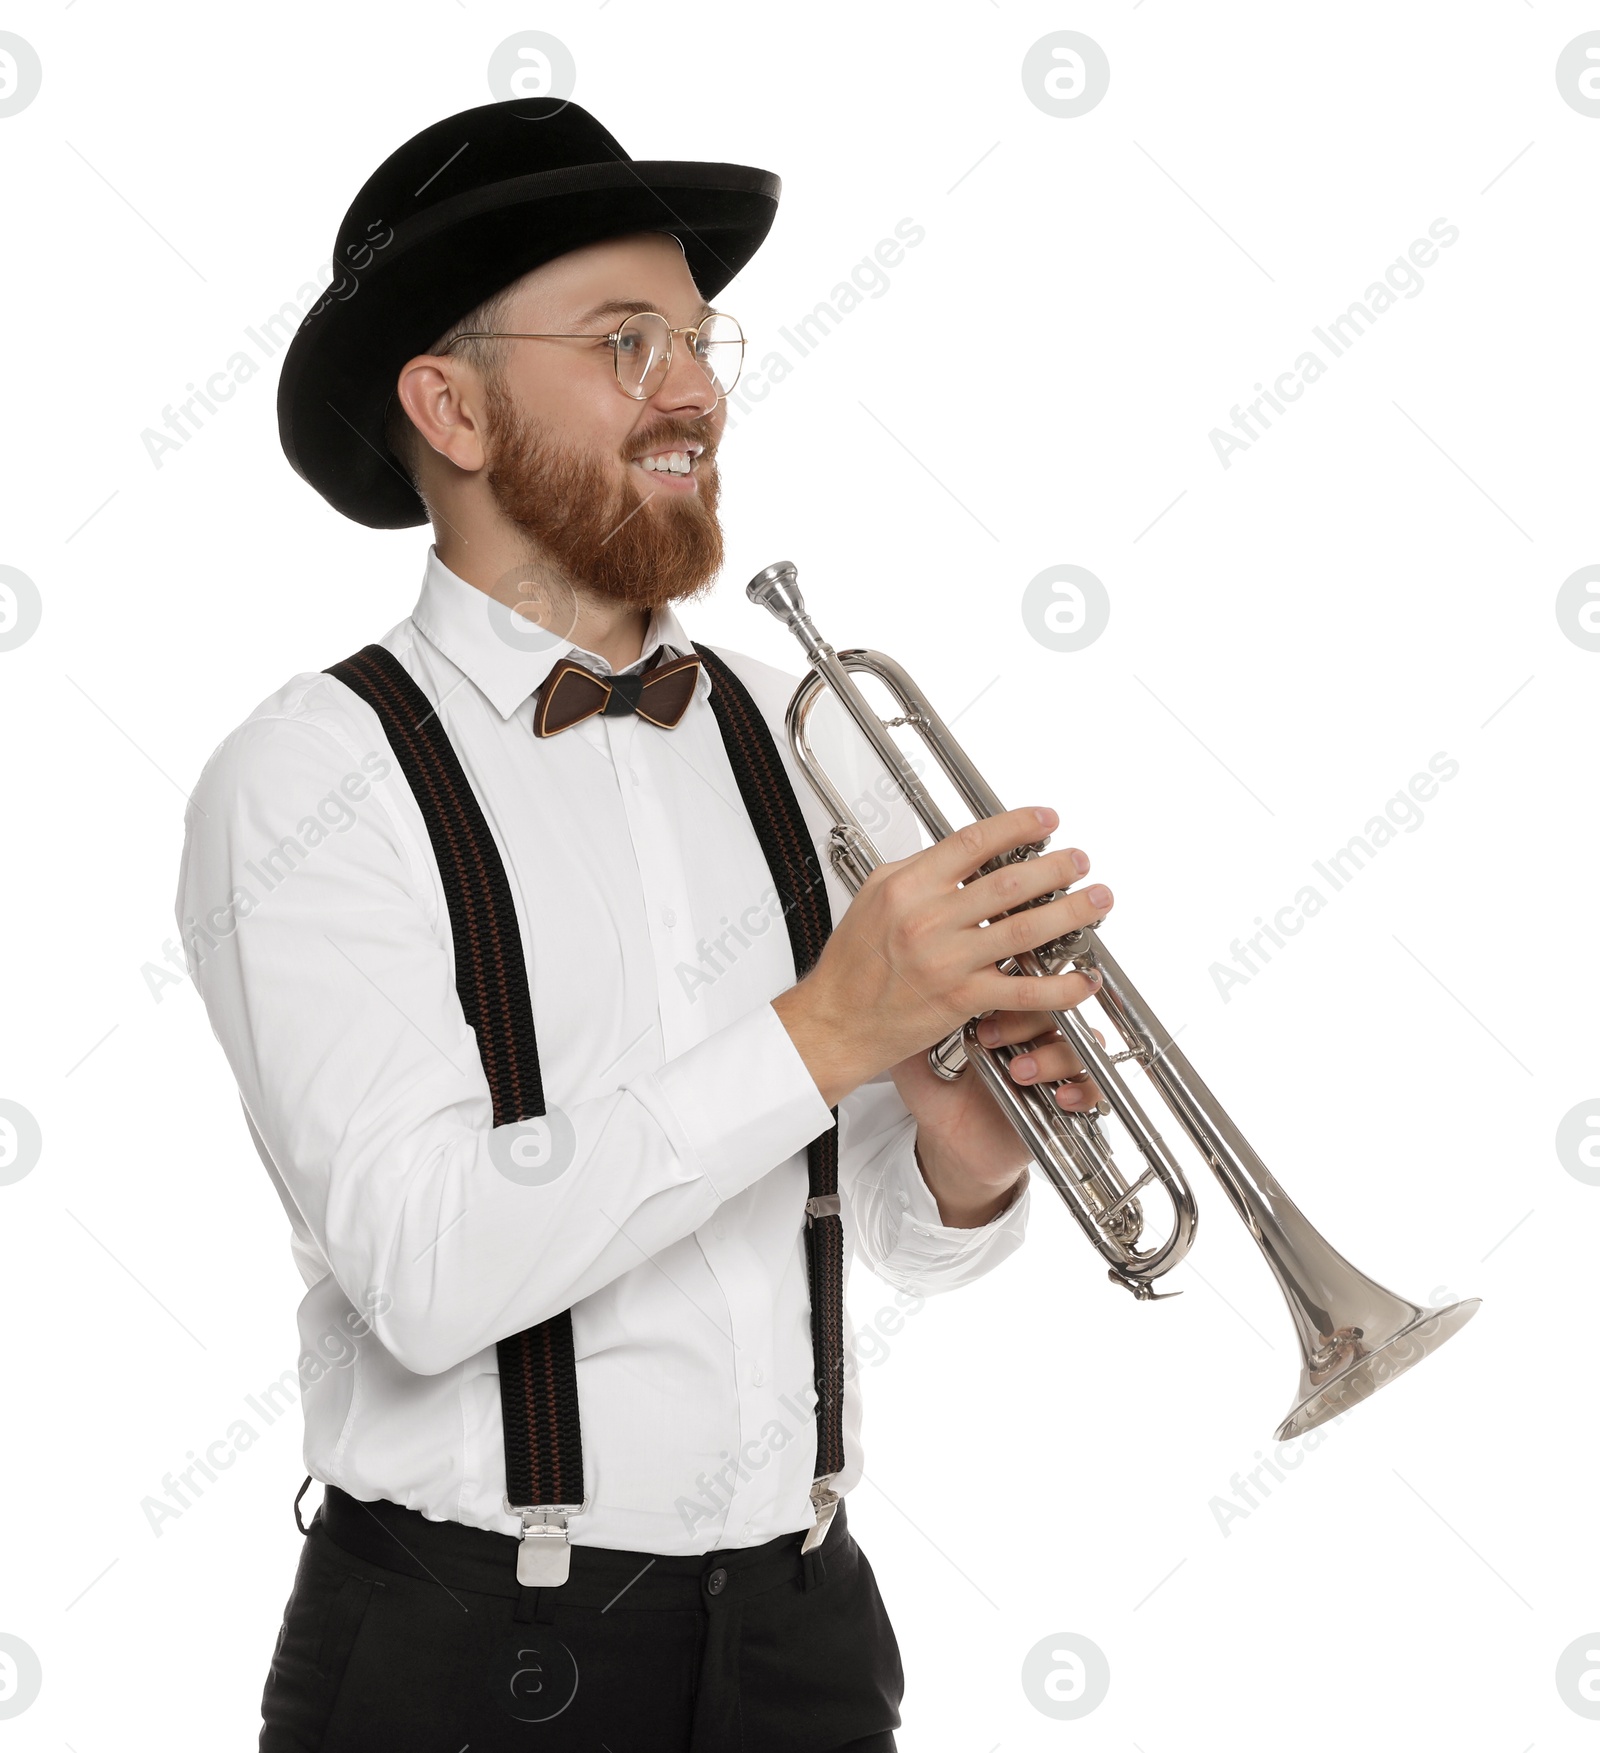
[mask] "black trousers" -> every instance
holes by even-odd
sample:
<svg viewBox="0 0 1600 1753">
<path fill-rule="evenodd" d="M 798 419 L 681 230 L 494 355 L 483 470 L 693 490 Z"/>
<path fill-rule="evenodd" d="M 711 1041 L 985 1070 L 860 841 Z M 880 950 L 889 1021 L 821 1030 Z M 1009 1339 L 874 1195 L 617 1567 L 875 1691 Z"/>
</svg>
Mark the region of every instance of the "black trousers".
<svg viewBox="0 0 1600 1753">
<path fill-rule="evenodd" d="M 679 1558 L 577 1545 L 569 1577 L 560 1589 L 524 1589 L 515 1582 L 516 1538 L 449 1522 L 436 1522 L 383 1500 L 365 1504 L 330 1486 L 307 1534 L 263 1695 L 260 1753 L 510 1753 L 815 1753 L 893 1753 L 904 1681 L 898 1646 L 867 1559 L 850 1534 L 842 1502 L 823 1546 L 802 1559 L 799 1532 L 753 1547 Z"/>
</svg>

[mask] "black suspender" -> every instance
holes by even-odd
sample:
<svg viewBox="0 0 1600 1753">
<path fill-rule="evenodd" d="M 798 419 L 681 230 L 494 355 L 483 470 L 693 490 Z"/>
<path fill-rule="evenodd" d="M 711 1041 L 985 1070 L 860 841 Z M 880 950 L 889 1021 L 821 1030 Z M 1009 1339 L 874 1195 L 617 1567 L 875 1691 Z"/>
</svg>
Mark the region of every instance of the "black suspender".
<svg viewBox="0 0 1600 1753">
<path fill-rule="evenodd" d="M 431 701 L 388 649 L 374 643 L 328 670 L 374 708 L 424 817 L 447 898 L 455 951 L 458 998 L 476 1035 L 498 1128 L 546 1113 L 528 985 L 509 882 L 485 818 Z M 569 1310 L 497 1344 L 506 1463 L 506 1508 L 523 1519 L 517 1576 L 528 1586 L 558 1586 L 569 1573 L 567 1519 L 585 1500 L 576 1370 Z M 772 734 L 735 673 L 709 649 L 694 646 L 713 681 L 709 698 L 745 805 L 784 909 L 797 981 L 811 970 L 833 926 L 821 866 Z M 809 1145 L 805 1243 L 810 1292 L 818 1443 L 812 1498 L 818 1518 L 806 1541 L 807 1551 L 824 1538 L 838 1499 L 830 1484 L 843 1465 L 843 1233 L 838 1194 L 838 1108 L 831 1126 Z"/>
</svg>

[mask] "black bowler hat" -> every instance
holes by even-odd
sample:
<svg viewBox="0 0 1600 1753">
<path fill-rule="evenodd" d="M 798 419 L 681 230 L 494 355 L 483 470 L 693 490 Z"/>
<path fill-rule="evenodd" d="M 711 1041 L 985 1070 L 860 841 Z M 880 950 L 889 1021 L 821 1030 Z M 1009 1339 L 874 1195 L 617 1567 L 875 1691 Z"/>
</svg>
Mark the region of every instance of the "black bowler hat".
<svg viewBox="0 0 1600 1753">
<path fill-rule="evenodd" d="M 403 528 L 427 522 L 425 507 L 384 442 L 385 412 L 399 369 L 476 306 L 532 269 L 577 247 L 642 230 L 676 235 L 702 296 L 713 300 L 759 247 L 774 220 L 781 183 L 773 173 L 734 164 L 633 160 L 594 118 L 572 101 L 531 98 L 482 105 L 435 123 L 398 148 L 369 178 L 345 214 L 334 248 L 335 281 L 305 316 L 284 357 L 277 403 L 281 443 L 293 468 L 343 514 L 373 528 Z"/>
</svg>

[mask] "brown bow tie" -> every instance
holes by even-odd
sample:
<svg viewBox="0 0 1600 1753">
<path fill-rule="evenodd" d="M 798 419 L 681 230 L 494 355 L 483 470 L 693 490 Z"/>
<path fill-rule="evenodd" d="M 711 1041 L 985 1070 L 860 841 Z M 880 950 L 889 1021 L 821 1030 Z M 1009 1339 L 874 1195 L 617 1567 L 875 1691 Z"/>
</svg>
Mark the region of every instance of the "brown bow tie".
<svg viewBox="0 0 1600 1753">
<path fill-rule="evenodd" d="M 536 694 L 533 731 L 540 737 L 553 735 L 596 714 L 619 717 L 631 712 L 664 728 L 674 727 L 684 714 L 693 695 L 700 670 L 700 657 L 693 653 L 661 663 L 659 650 L 655 668 L 634 674 L 602 676 L 568 656 L 557 661 Z"/>
</svg>

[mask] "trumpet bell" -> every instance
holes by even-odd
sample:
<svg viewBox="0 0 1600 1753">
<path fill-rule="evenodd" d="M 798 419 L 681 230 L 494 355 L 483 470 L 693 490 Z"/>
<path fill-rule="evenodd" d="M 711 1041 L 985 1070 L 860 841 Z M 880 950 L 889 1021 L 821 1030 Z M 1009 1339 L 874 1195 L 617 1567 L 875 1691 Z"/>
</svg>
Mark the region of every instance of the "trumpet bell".
<svg viewBox="0 0 1600 1753">
<path fill-rule="evenodd" d="M 1302 1340 L 1303 1366 L 1295 1405 L 1274 1434 L 1278 1442 L 1302 1434 L 1358 1405 L 1423 1359 L 1454 1335 L 1480 1307 L 1481 1298 L 1468 1298 L 1427 1308 L 1407 1303 L 1368 1280 L 1362 1281 L 1386 1311 L 1377 1321 L 1371 1308 L 1363 1309 L 1364 1323 L 1349 1322 L 1339 1326 L 1328 1340 L 1312 1349 Z"/>
</svg>

